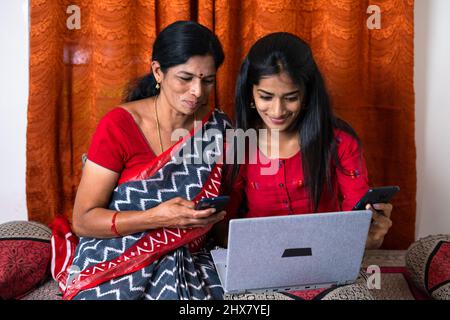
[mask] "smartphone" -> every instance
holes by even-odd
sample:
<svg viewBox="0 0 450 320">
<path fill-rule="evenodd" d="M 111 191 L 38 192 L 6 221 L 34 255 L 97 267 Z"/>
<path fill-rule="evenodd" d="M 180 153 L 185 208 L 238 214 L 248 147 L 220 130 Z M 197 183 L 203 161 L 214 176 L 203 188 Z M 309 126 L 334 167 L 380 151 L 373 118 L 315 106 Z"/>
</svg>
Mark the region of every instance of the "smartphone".
<svg viewBox="0 0 450 320">
<path fill-rule="evenodd" d="M 230 198 L 229 196 L 218 196 L 220 197 L 207 198 L 203 198 L 197 202 L 197 203 L 194 208 L 196 210 L 202 210 L 211 208 L 215 208 L 217 213 L 224 210 L 229 202 Z"/>
<path fill-rule="evenodd" d="M 393 196 L 400 190 L 400 186 L 386 186 L 380 187 L 370 188 L 362 198 L 358 202 L 354 207 L 353 210 L 364 210 L 367 204 L 371 204 L 372 205 L 378 203 L 388 203 Z"/>
</svg>

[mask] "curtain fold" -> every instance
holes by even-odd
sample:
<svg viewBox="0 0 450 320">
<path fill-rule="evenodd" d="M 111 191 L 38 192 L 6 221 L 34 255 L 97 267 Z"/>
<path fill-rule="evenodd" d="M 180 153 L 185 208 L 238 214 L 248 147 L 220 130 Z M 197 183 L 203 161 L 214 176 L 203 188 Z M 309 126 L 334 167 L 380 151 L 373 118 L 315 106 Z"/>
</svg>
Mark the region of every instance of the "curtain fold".
<svg viewBox="0 0 450 320">
<path fill-rule="evenodd" d="M 70 0 L 30 0 L 30 81 L 28 115 L 26 192 L 29 219 L 49 223 L 56 214 L 64 214 L 70 218 L 77 187 L 81 177 L 81 155 L 87 151 L 91 137 L 100 118 L 120 102 L 125 88 L 130 80 L 149 72 L 152 43 L 160 30 L 175 20 L 195 20 L 213 30 L 222 42 L 226 56 L 224 64 L 219 72 L 213 103 L 232 116 L 235 81 L 241 61 L 253 42 L 265 34 L 277 31 L 287 31 L 298 35 L 310 44 L 329 91 L 333 106 L 337 114 L 350 123 L 361 137 L 373 186 L 400 185 L 401 191 L 393 201 L 395 207 L 392 217 L 394 224 L 384 243 L 385 248 L 405 250 L 414 239 L 416 182 L 414 126 L 413 55 L 413 0 L 388 0 L 372 1 L 350 0 L 257 0 L 240 1 L 215 0 L 175 1 L 153 0 Z M 365 11 L 373 3 L 381 8 L 381 29 L 368 29 L 366 22 L 370 15 Z M 67 7 L 76 5 L 80 10 L 80 29 L 67 28 L 67 19 L 72 16 Z"/>
</svg>

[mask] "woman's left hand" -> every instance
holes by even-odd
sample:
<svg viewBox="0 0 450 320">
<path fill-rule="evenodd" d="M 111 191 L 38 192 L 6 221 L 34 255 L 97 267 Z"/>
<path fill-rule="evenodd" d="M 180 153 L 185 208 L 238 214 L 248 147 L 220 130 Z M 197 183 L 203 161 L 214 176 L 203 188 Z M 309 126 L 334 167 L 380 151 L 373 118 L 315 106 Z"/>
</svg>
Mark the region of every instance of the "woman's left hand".
<svg viewBox="0 0 450 320">
<path fill-rule="evenodd" d="M 384 239 L 384 237 L 388 232 L 392 225 L 392 221 L 390 218 L 393 206 L 389 203 L 378 203 L 372 205 L 368 204 L 365 209 L 369 209 L 373 212 L 372 217 L 372 222 L 370 226 L 367 242 L 366 248 L 371 249 L 375 249 L 380 247 Z M 380 210 L 382 212 L 376 212 Z"/>
</svg>

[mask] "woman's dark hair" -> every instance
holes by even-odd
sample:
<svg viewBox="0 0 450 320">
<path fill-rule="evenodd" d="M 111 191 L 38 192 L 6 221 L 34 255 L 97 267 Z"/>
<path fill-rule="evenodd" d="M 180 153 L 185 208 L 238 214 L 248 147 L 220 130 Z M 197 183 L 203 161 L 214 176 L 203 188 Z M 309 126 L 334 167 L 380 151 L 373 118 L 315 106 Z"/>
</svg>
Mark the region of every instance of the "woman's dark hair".
<svg viewBox="0 0 450 320">
<path fill-rule="evenodd" d="M 153 45 L 152 58 L 153 61 L 158 61 L 161 67 L 162 72 L 166 72 L 170 68 L 185 63 L 193 56 L 198 56 L 211 55 L 215 62 L 216 69 L 218 69 L 223 62 L 224 58 L 224 53 L 220 42 L 211 30 L 193 21 L 177 21 L 164 28 L 158 35 Z M 156 84 L 156 80 L 152 72 L 150 73 L 132 83 L 127 90 L 125 95 L 124 102 L 129 102 L 157 95 L 159 90 L 155 88 Z"/>
<path fill-rule="evenodd" d="M 305 181 L 313 211 L 317 212 L 323 189 L 326 184 L 331 191 L 332 189 L 334 174 L 331 169 L 333 163 L 342 170 L 337 154 L 337 147 L 333 129 L 338 128 L 352 135 L 359 143 L 359 139 L 354 131 L 348 124 L 334 116 L 321 74 L 315 62 L 310 48 L 308 44 L 293 34 L 282 32 L 270 34 L 258 40 L 252 47 L 242 63 L 236 86 L 235 109 L 235 119 L 237 128 L 243 129 L 256 128 L 257 122 L 261 120 L 255 108 L 249 108 L 253 98 L 253 85 L 257 85 L 262 77 L 279 74 L 283 72 L 287 73 L 295 84 L 299 86 L 303 98 L 300 112 L 293 128 L 298 131 L 301 146 L 302 166 Z"/>
</svg>

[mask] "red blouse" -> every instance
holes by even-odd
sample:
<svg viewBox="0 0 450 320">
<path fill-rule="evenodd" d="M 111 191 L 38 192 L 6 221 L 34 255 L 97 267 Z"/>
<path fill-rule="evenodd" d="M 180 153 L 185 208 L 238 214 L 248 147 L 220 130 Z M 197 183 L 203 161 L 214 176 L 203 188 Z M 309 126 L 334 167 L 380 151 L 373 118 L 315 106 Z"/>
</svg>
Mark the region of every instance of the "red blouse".
<svg viewBox="0 0 450 320">
<path fill-rule="evenodd" d="M 276 163 L 268 163 L 269 159 L 260 152 L 258 157 L 248 164 L 242 164 L 238 178 L 231 194 L 231 201 L 226 210 L 229 218 L 237 216 L 245 194 L 247 206 L 245 217 L 258 217 L 282 215 L 311 213 L 313 210 L 310 204 L 304 182 L 300 152 L 289 158 L 271 159 Z M 352 208 L 368 189 L 368 174 L 363 156 L 356 140 L 348 134 L 339 130 L 335 130 L 335 135 L 338 145 L 338 156 L 345 171 L 334 168 L 336 177 L 332 193 L 324 188 L 317 212 L 347 211 Z M 260 170 L 277 164 L 278 169 L 274 175 L 262 175 Z"/>
<path fill-rule="evenodd" d="M 120 173 L 118 184 L 128 180 L 136 176 L 145 169 L 148 165 L 156 156 L 147 141 L 141 130 L 130 113 L 123 108 L 117 107 L 110 111 L 101 119 L 93 136 L 87 157 L 91 161 L 103 167 L 111 170 Z"/>
</svg>

